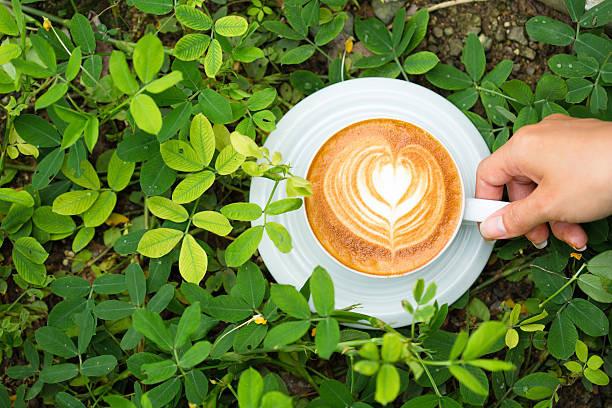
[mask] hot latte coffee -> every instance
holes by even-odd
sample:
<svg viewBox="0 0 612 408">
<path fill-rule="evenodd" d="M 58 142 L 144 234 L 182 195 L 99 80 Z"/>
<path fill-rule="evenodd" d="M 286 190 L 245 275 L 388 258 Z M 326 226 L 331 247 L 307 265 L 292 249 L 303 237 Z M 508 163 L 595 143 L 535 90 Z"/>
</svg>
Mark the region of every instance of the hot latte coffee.
<svg viewBox="0 0 612 408">
<path fill-rule="evenodd" d="M 388 119 L 374 119 L 360 122 L 343 129 L 331 137 L 318 151 L 309 168 L 307 177 L 312 183 L 313 195 L 304 201 L 309 224 L 317 239 L 330 254 L 349 268 L 369 274 L 387 276 L 403 274 L 417 269 L 436 257 L 453 236 L 461 216 L 463 201 L 462 187 L 458 170 L 446 149 L 425 130 L 406 122 Z"/>
</svg>

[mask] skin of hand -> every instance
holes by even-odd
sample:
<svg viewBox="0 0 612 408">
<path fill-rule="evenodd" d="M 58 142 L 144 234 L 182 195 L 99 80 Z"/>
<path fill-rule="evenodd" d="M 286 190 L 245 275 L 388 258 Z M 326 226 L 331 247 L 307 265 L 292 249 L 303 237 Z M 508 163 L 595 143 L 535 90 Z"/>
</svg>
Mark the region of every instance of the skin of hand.
<svg viewBox="0 0 612 408">
<path fill-rule="evenodd" d="M 525 235 L 539 250 L 547 245 L 549 233 L 548 223 L 553 234 L 579 251 L 586 249 L 587 235 L 577 223 L 594 221 L 612 214 L 612 123 L 594 119 L 579 119 L 553 113 L 537 124 L 521 127 L 508 142 L 480 163 L 477 171 L 476 198 L 500 200 L 506 185 L 511 203 L 486 219 L 480 226 L 481 235 L 487 240 L 509 238 Z"/>
</svg>

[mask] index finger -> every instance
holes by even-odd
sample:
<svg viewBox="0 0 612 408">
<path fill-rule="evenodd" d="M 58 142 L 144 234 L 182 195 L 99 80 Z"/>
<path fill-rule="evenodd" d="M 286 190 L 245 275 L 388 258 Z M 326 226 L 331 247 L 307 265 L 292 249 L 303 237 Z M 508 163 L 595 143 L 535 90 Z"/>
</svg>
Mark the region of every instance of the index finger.
<svg viewBox="0 0 612 408">
<path fill-rule="evenodd" d="M 479 165 L 477 171 L 475 197 L 478 198 L 494 200 L 501 200 L 503 193 L 504 185 L 515 179 L 517 175 L 516 167 L 509 153 L 509 144 L 505 144 L 491 155 L 484 159 Z"/>
</svg>

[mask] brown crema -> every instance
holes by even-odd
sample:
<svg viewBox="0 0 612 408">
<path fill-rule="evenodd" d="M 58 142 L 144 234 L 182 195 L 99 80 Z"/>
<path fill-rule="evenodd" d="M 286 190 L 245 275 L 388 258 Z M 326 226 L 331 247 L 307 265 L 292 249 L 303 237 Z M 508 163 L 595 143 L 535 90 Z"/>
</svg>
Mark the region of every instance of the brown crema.
<svg viewBox="0 0 612 408">
<path fill-rule="evenodd" d="M 453 236 L 461 217 L 463 196 L 459 173 L 448 151 L 425 130 L 406 122 L 389 119 L 373 119 L 356 123 L 336 133 L 319 149 L 310 166 L 307 177 L 312 183 L 313 195 L 305 200 L 305 208 L 310 226 L 319 242 L 335 258 L 348 267 L 366 274 L 388 276 L 404 274 L 423 266 L 438 255 Z"/>
</svg>

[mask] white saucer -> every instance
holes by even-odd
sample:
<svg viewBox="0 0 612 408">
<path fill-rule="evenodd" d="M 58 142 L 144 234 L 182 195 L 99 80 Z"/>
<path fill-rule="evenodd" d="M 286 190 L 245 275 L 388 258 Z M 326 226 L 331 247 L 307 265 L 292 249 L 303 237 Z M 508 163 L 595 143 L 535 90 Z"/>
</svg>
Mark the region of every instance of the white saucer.
<svg viewBox="0 0 612 408">
<path fill-rule="evenodd" d="M 382 78 L 365 78 L 350 80 L 327 87 L 307 97 L 290 110 L 280 121 L 265 143 L 270 152 L 280 151 L 284 162 L 291 163 L 293 174 L 305 177 L 311 159 L 325 141 L 338 131 L 353 123 L 368 119 L 381 118 L 398 119 L 417 125 L 430 133 L 444 144 L 455 159 L 463 179 L 466 197 L 474 196 L 476 170 L 479 162 L 490 154 L 484 140 L 469 119 L 457 108 L 443 97 L 423 87 L 406 81 Z M 367 276 L 350 271 L 325 253 L 310 230 L 303 205 L 300 210 L 269 218 L 284 225 L 292 236 L 293 248 L 288 254 L 282 254 L 265 234 L 258 250 L 270 272 L 279 283 L 294 285 L 299 288 L 307 280 L 315 266 L 320 265 L 328 271 L 335 285 L 335 308 L 341 308 L 356 304 L 361 306 L 354 311 L 374 316 L 396 327 L 411 324 L 410 315 L 402 309 L 401 300 L 406 299 L 414 303 L 412 288 L 416 279 L 423 278 L 427 284 L 434 281 L 438 287 L 436 299 L 441 304 L 454 302 L 472 285 L 484 267 L 494 246 L 482 239 L 475 223 L 464 221 L 454 240 L 443 254 L 432 263 L 421 270 L 398 277 L 384 278 Z M 250 200 L 263 208 L 273 187 L 273 181 L 262 178 L 253 178 L 250 191 Z M 286 198 L 284 182 L 275 192 L 273 200 Z"/>
</svg>

